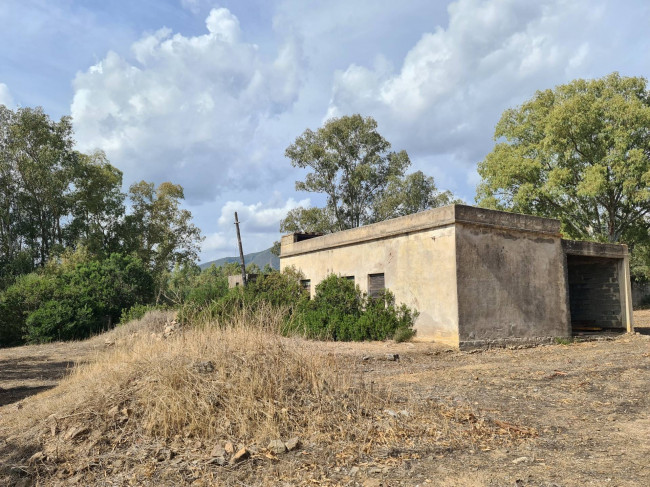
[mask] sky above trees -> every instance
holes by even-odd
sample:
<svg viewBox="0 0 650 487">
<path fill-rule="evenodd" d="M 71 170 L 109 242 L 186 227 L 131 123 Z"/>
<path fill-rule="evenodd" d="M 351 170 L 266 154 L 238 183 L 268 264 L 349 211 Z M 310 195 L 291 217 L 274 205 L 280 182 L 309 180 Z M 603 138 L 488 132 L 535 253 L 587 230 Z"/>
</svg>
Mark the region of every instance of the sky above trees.
<svg viewBox="0 0 650 487">
<path fill-rule="evenodd" d="M 294 191 L 294 182 L 305 176 L 284 157 L 285 150 L 307 127 L 316 130 L 329 117 L 357 113 L 377 119 L 379 131 L 396 151 L 407 150 L 413 169 L 435 177 L 438 188 L 451 190 L 471 204 L 479 178 L 475 166 L 493 147 L 494 128 L 504 110 L 530 99 L 537 90 L 552 88 L 576 78 L 595 78 L 617 71 L 626 76 L 650 76 L 649 4 L 645 1 L 597 0 L 521 0 L 391 1 L 377 0 L 304 2 L 300 0 L 185 0 L 95 1 L 3 0 L 0 4 L 0 103 L 11 107 L 40 105 L 53 119 L 72 114 L 78 150 L 104 149 L 111 163 L 123 170 L 125 187 L 138 180 L 179 182 L 185 189 L 186 203 L 206 236 L 201 259 L 208 260 L 237 253 L 232 212 L 239 211 L 246 252 L 262 250 L 277 240 L 280 220 L 295 206 L 323 205 L 313 194 Z"/>
</svg>

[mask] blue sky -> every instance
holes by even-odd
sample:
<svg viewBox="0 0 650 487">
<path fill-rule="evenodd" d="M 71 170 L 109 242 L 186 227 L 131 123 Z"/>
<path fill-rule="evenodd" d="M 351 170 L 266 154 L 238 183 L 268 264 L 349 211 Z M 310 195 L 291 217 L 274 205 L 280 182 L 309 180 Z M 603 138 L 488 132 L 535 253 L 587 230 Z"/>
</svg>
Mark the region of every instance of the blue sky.
<svg viewBox="0 0 650 487">
<path fill-rule="evenodd" d="M 371 1 L 237 0 L 216 2 L 209 0 L 1 0 L 0 13 L 0 103 L 10 106 L 42 106 L 53 118 L 72 114 L 79 150 L 103 149 L 113 164 L 124 171 L 125 186 L 142 179 L 158 183 L 169 180 L 184 185 L 187 205 L 206 237 L 201 258 L 207 260 L 237 253 L 231 213 L 239 211 L 246 251 L 263 250 L 278 238 L 278 221 L 296 205 L 320 204 L 321 197 L 294 191 L 294 181 L 303 177 L 284 157 L 284 149 L 306 128 L 317 129 L 328 117 L 356 113 L 376 117 L 380 131 L 397 149 L 408 151 L 414 167 L 434 176 L 438 184 L 472 203 L 478 178 L 475 165 L 492 149 L 494 127 L 502 111 L 531 97 L 536 90 L 550 88 L 579 77 L 594 78 L 616 71 L 629 76 L 650 76 L 650 5 L 647 1 L 581 0 L 541 0 Z"/>
</svg>

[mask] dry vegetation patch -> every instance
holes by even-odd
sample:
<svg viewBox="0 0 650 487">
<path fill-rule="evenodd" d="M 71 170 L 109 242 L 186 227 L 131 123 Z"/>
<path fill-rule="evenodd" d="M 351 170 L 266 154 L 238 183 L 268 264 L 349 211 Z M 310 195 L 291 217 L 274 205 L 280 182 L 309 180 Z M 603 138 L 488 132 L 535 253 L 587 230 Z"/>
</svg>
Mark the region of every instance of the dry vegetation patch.
<svg viewBox="0 0 650 487">
<path fill-rule="evenodd" d="M 350 357 L 319 350 L 302 340 L 282 338 L 277 332 L 283 315 L 268 308 L 252 314 L 244 312 L 226 325 L 164 332 L 172 316 L 158 312 L 101 338 L 108 348 L 77 368 L 57 387 L 20 403 L 10 422 L 0 419 L 0 432 L 5 438 L 0 453 L 4 458 L 0 479 L 9 484 L 29 478 L 43 485 L 168 485 L 221 483 L 227 485 L 295 484 L 316 481 L 335 484 L 354 477 L 359 466 L 384 472 L 429 454 L 443 454 L 468 448 L 485 449 L 536 436 L 536 430 L 485 416 L 468 405 L 449 405 L 435 399 L 395 394 L 387 384 L 376 385 L 349 363 Z M 283 443 L 294 450 L 284 454 Z"/>
</svg>

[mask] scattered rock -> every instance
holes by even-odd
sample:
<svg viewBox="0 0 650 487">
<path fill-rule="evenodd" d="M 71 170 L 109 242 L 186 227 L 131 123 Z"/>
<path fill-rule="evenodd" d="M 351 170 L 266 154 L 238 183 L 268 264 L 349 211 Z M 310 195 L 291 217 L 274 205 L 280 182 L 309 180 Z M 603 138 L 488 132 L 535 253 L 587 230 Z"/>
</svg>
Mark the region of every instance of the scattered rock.
<svg viewBox="0 0 650 487">
<path fill-rule="evenodd" d="M 81 426 L 73 426 L 65 433 L 64 438 L 64 440 L 70 440 L 75 438 L 89 431 L 89 428 Z"/>
<path fill-rule="evenodd" d="M 225 443 L 224 447 L 225 451 L 229 454 L 233 454 L 235 450 L 232 442 L 229 441 Z"/>
<path fill-rule="evenodd" d="M 225 457 L 227 452 L 226 451 L 221 445 L 217 444 L 218 445 L 215 445 L 210 454 L 211 457 Z"/>
<path fill-rule="evenodd" d="M 237 451 L 232 458 L 231 458 L 229 463 L 232 465 L 243 461 L 249 458 L 250 456 L 250 451 L 244 447 Z"/>
<path fill-rule="evenodd" d="M 368 361 L 372 359 L 372 357 L 370 356 L 363 356 L 362 359 L 362 361 Z"/>
<path fill-rule="evenodd" d="M 32 463 L 43 460 L 45 457 L 45 453 L 44 455 L 43 451 L 41 451 L 34 453 L 29 459 L 29 463 Z"/>
<path fill-rule="evenodd" d="M 285 445 L 288 451 L 292 451 L 300 447 L 300 441 L 298 437 L 293 437 L 286 442 Z"/>
<path fill-rule="evenodd" d="M 385 359 L 388 361 L 399 361 L 400 357 L 399 354 L 393 353 L 388 353 L 385 355 Z"/>
<path fill-rule="evenodd" d="M 210 464 L 212 464 L 222 466 L 226 465 L 226 461 L 225 457 L 221 456 L 217 456 L 210 459 L 205 463 Z"/>
<path fill-rule="evenodd" d="M 167 338 L 172 335 L 176 333 L 180 329 L 180 325 L 176 320 L 170 321 L 172 322 L 167 323 L 162 334 L 163 338 Z"/>
<path fill-rule="evenodd" d="M 193 369 L 199 373 L 211 373 L 215 371 L 215 366 L 214 362 L 210 361 L 200 361 L 202 362 L 197 362 L 193 364 Z"/>
<path fill-rule="evenodd" d="M 523 456 L 518 458 L 517 458 L 512 461 L 513 465 L 514 464 L 526 463 L 528 461 L 528 457 Z"/>
<path fill-rule="evenodd" d="M 277 439 L 270 441 L 270 442 L 267 447 L 267 449 L 276 454 L 286 453 L 287 449 L 287 448 L 282 440 Z"/>
</svg>

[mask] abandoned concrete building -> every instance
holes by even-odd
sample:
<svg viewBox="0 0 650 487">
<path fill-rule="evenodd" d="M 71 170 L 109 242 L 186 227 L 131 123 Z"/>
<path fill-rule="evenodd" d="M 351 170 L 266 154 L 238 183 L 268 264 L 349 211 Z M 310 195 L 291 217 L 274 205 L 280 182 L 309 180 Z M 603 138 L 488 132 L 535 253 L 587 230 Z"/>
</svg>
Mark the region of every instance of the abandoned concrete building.
<svg viewBox="0 0 650 487">
<path fill-rule="evenodd" d="M 417 309 L 420 313 L 415 326 L 418 340 L 438 341 L 463 349 L 477 347 L 549 342 L 558 337 L 569 337 L 578 332 L 633 331 L 631 294 L 627 246 L 562 240 L 559 220 L 483 209 L 462 205 L 451 205 L 366 226 L 321 236 L 294 234 L 281 237 L 281 269 L 292 265 L 304 274 L 303 285 L 313 296 L 318 283 L 332 273 L 351 278 L 364 291 L 372 295 L 385 288 L 393 291 L 396 301 Z"/>
</svg>

